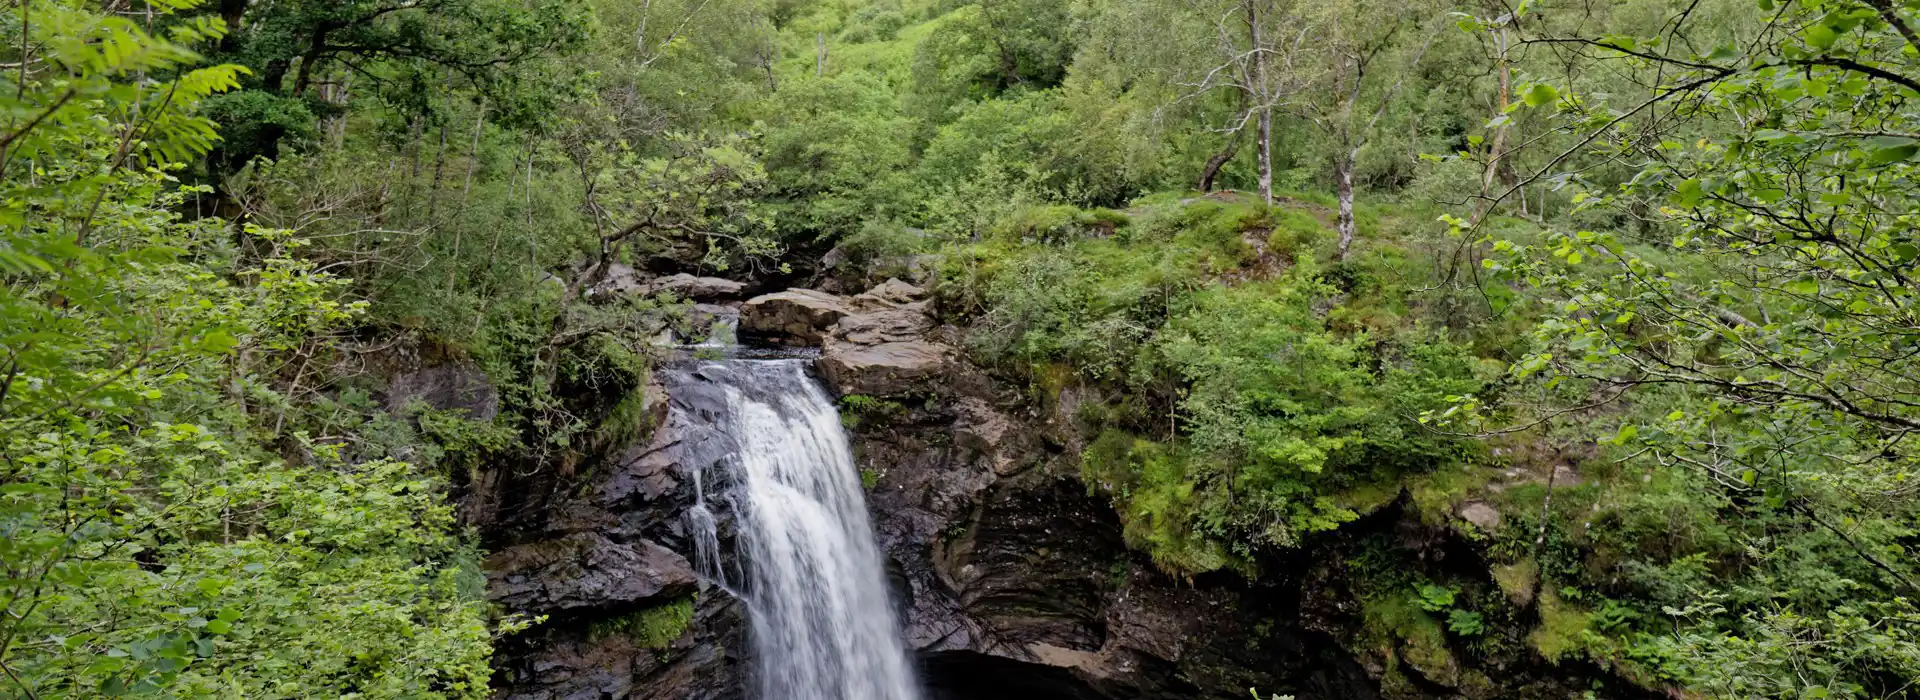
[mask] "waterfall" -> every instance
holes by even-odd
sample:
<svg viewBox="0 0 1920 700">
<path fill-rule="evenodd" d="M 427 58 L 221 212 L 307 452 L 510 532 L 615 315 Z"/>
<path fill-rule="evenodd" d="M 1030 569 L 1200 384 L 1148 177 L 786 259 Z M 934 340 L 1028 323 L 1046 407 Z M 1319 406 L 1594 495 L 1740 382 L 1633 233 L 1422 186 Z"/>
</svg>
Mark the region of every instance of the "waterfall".
<svg viewBox="0 0 1920 700">
<path fill-rule="evenodd" d="M 901 638 L 850 447 L 830 397 L 806 373 L 804 360 L 734 360 L 700 363 L 694 373 L 722 389 L 727 416 L 712 416 L 729 437 L 733 454 L 720 462 L 728 473 L 711 481 L 695 473 L 698 502 L 689 515 L 703 574 L 747 601 L 759 700 L 918 700 L 919 693 Z M 736 519 L 738 562 L 723 563 L 709 499 L 718 496 L 731 503 Z M 708 494 L 706 489 L 726 481 L 725 494 Z"/>
</svg>

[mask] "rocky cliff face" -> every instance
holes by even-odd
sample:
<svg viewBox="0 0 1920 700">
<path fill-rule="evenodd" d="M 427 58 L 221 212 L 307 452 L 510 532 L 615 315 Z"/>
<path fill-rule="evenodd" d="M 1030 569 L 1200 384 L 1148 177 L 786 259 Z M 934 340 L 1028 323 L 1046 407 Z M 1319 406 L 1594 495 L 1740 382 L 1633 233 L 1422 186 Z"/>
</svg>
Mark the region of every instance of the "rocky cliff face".
<svg viewBox="0 0 1920 700">
<path fill-rule="evenodd" d="M 1174 581 L 1127 547 L 1111 505 L 1089 492 L 1076 476 L 1084 441 L 1075 406 L 1103 398 L 1090 389 L 1068 389 L 1044 407 L 967 363 L 954 350 L 957 330 L 937 326 L 918 288 L 891 282 L 857 297 L 793 291 L 747 301 L 742 310 L 741 331 L 788 343 L 821 345 L 820 376 L 846 400 L 845 417 L 913 648 L 933 697 L 943 699 L 1245 698 L 1250 688 L 1302 698 L 1568 697 L 1596 687 L 1604 697 L 1633 695 L 1599 669 L 1549 666 L 1509 648 L 1464 653 L 1444 637 L 1400 638 L 1369 632 L 1353 576 L 1387 552 L 1388 566 L 1485 568 L 1451 528 L 1426 524 L 1396 501 L 1266 567 L 1257 584 L 1229 574 Z M 666 402 L 657 402 L 649 436 L 590 472 L 488 560 L 491 595 L 510 609 L 549 617 L 500 651 L 499 695 L 504 698 L 741 698 L 745 673 L 742 605 L 695 575 L 685 513 L 695 497 L 689 469 L 712 464 L 721 448 L 704 420 L 724 405 L 697 376 L 679 376 Z"/>
</svg>

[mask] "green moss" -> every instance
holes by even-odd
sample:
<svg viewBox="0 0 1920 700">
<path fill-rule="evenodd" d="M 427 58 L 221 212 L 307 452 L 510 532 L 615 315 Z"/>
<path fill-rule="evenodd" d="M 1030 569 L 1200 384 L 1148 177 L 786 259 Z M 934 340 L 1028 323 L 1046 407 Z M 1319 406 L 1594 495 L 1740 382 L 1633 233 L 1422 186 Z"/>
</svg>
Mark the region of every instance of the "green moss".
<svg viewBox="0 0 1920 700">
<path fill-rule="evenodd" d="M 863 488 L 871 491 L 877 484 L 881 474 L 879 471 L 871 468 L 862 468 L 859 472 L 860 478 Z"/>
<path fill-rule="evenodd" d="M 1288 258 L 1303 250 L 1307 250 L 1326 237 L 1328 231 L 1318 218 L 1307 212 L 1286 208 L 1275 208 L 1268 219 L 1271 229 L 1267 241 L 1268 248 L 1272 255 Z"/>
<path fill-rule="evenodd" d="M 590 628 L 590 636 L 597 639 L 617 634 L 623 634 L 632 637 L 638 647 L 656 650 L 665 649 L 684 634 L 692 622 L 694 614 L 694 596 L 687 596 L 662 604 L 647 608 L 613 619 L 596 622 Z"/>
<path fill-rule="evenodd" d="M 1534 585 L 1538 575 L 1537 561 L 1531 556 L 1512 564 L 1492 566 L 1492 574 L 1499 587 L 1516 606 L 1524 606 L 1530 603 Z"/>
<path fill-rule="evenodd" d="M 995 225 L 992 234 L 995 239 L 1009 243 L 1027 244 L 1031 243 L 1056 244 L 1068 242 L 1091 235 L 1110 235 L 1131 224 L 1131 218 L 1124 213 L 1104 208 L 1084 210 L 1068 205 L 1041 205 L 1021 208 Z"/>
<path fill-rule="evenodd" d="M 1196 530 L 1194 508 L 1218 507 L 1208 499 L 1195 499 L 1195 484 L 1188 478 L 1190 453 L 1176 445 L 1164 445 L 1115 430 L 1104 431 L 1082 454 L 1082 477 L 1093 493 L 1104 491 L 1112 498 L 1123 523 L 1123 535 L 1130 546 L 1148 553 L 1162 570 L 1178 575 L 1191 575 L 1229 568 L 1252 576 L 1251 564 L 1216 538 Z"/>
<path fill-rule="evenodd" d="M 1428 678 L 1443 679 L 1457 673 L 1458 664 L 1448 645 L 1444 629 L 1434 617 L 1417 607 L 1410 595 L 1387 595 L 1362 600 L 1363 634 L 1374 646 L 1396 650 L 1399 658 Z"/>
<path fill-rule="evenodd" d="M 1496 471 L 1468 463 L 1456 463 L 1439 468 L 1434 471 L 1409 480 L 1408 487 L 1413 503 L 1423 522 L 1432 525 L 1444 524 L 1450 520 L 1455 506 L 1466 500 L 1469 494 L 1485 485 Z"/>
<path fill-rule="evenodd" d="M 1591 616 L 1580 608 L 1565 601 L 1553 590 L 1543 590 L 1538 601 L 1540 624 L 1528 637 L 1529 643 L 1547 660 L 1557 662 L 1569 654 L 1584 649 L 1586 634 L 1591 625 Z"/>
<path fill-rule="evenodd" d="M 1338 506 L 1363 516 L 1372 513 L 1394 501 L 1402 491 L 1401 484 L 1395 480 L 1379 480 L 1366 483 L 1341 491 L 1330 496 L 1331 501 Z"/>
<path fill-rule="evenodd" d="M 633 442 L 650 428 L 645 387 L 644 382 L 625 394 L 609 411 L 606 416 L 595 426 L 591 443 L 596 446 L 608 446 Z"/>
</svg>

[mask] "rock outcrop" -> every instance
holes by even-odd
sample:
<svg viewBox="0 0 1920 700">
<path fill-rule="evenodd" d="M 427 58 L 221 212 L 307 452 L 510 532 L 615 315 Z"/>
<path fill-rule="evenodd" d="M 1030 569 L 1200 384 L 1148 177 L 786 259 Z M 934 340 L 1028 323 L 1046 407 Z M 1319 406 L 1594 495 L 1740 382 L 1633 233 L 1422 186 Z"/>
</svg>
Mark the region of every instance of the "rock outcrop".
<svg viewBox="0 0 1920 700">
<path fill-rule="evenodd" d="M 689 381 L 665 393 L 664 416 L 650 433 L 633 437 L 632 445 L 586 471 L 586 481 L 568 487 L 568 495 L 550 504 L 533 525 L 487 560 L 490 596 L 509 611 L 549 615 L 549 620 L 507 640 L 497 656 L 496 697 L 506 700 L 570 700 L 576 698 L 628 698 L 654 700 L 738 700 L 744 696 L 745 629 L 742 606 L 729 595 L 700 581 L 693 570 L 694 546 L 686 529 L 686 512 L 696 500 L 690 470 L 711 465 L 725 456 L 728 442 L 701 417 L 725 410 L 725 398 L 709 386 Z M 635 622 L 684 605 L 688 617 L 668 616 L 669 629 Z M 649 398 L 664 389 L 648 386 Z"/>
<path fill-rule="evenodd" d="M 488 597 L 517 611 L 535 614 L 551 614 L 586 609 L 632 605 L 658 596 L 671 597 L 691 592 L 698 581 L 688 559 L 651 541 L 641 540 L 628 544 L 614 542 L 595 532 L 574 532 L 555 539 L 517 545 L 493 554 L 484 564 L 489 574 Z"/>
<path fill-rule="evenodd" d="M 868 291 L 850 298 L 812 290 L 789 290 L 750 299 L 741 309 L 740 331 L 742 335 L 794 345 L 819 346 L 823 349 L 817 364 L 821 374 L 838 395 L 892 396 L 923 388 L 939 379 L 953 363 L 954 348 L 928 339 L 936 325 L 923 289 L 891 278 Z"/>
<path fill-rule="evenodd" d="M 920 340 L 866 345 L 854 344 L 836 348 L 822 355 L 817 364 L 821 373 L 836 393 L 842 396 L 850 395 L 889 396 L 904 393 L 925 385 L 942 374 L 948 366 L 950 349 Z"/>
<path fill-rule="evenodd" d="M 708 302 L 737 299 L 747 286 L 741 282 L 711 277 L 697 277 L 689 274 L 681 273 L 653 280 L 640 286 L 639 292 L 644 295 L 671 294 L 680 299 Z"/>
<path fill-rule="evenodd" d="M 747 287 L 744 283 L 715 277 L 703 277 L 682 273 L 657 278 L 624 264 L 612 263 L 603 268 L 595 267 L 586 273 L 586 278 L 593 281 L 586 291 L 587 298 L 607 298 L 617 296 L 649 296 L 670 294 L 679 299 L 703 302 L 737 300 Z"/>
<path fill-rule="evenodd" d="M 790 345 L 819 345 L 830 328 L 855 311 L 845 299 L 836 295 L 811 290 L 794 289 L 756 297 L 747 301 L 741 309 L 740 330 L 743 334 Z"/>
<path fill-rule="evenodd" d="M 390 380 L 386 393 L 385 408 L 397 415 L 404 413 L 410 406 L 421 405 L 434 410 L 457 412 L 467 419 L 484 422 L 492 420 L 499 412 L 499 392 L 478 366 L 462 362 L 442 365 L 400 373 Z"/>
</svg>

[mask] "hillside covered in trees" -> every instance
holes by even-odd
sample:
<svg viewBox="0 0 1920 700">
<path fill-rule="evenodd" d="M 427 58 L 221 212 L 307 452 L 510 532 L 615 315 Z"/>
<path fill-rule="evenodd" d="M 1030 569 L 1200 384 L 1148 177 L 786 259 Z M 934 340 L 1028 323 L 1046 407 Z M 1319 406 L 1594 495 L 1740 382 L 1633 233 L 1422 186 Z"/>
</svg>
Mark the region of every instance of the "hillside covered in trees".
<svg viewBox="0 0 1920 700">
<path fill-rule="evenodd" d="M 1920 437 L 1920 285 L 1920 1 L 1859 0 L 7 0 L 0 39 L 0 697 L 487 697 L 503 684 L 504 650 L 553 621 L 489 599 L 487 563 L 525 516 L 583 484 L 656 422 L 650 378 L 673 357 L 661 336 L 699 337 L 697 293 L 659 281 L 682 273 L 766 291 L 808 287 L 853 295 L 891 278 L 914 281 L 961 361 L 1040 412 L 1069 413 L 1078 437 L 1044 440 L 1154 575 L 1194 590 L 1283 580 L 1289 556 L 1340 541 L 1355 655 L 1386 648 L 1370 686 L 1384 697 L 1502 697 L 1502 668 L 1565 669 L 1610 698 L 1903 698 L 1920 695 Z M 1360 528 L 1389 506 L 1474 553 L 1425 568 L 1394 565 L 1392 535 Z M 399 390 L 395 378 L 450 364 L 472 369 L 488 398 L 453 409 Z M 839 397 L 848 426 L 938 400 L 937 387 Z M 662 649 L 690 623 L 642 618 Z"/>
</svg>

